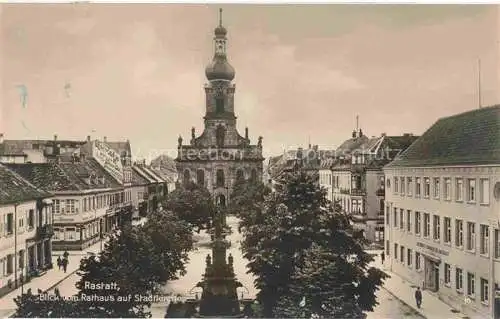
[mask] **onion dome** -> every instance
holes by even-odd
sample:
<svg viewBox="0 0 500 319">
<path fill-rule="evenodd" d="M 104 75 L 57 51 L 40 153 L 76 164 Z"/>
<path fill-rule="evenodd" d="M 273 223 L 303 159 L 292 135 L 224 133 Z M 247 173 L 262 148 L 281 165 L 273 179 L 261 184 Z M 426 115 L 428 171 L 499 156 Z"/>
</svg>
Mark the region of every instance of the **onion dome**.
<svg viewBox="0 0 500 319">
<path fill-rule="evenodd" d="M 220 25 L 214 29 L 214 33 L 216 37 L 225 37 L 227 35 L 227 31 L 226 28 L 221 25 Z"/>
<path fill-rule="evenodd" d="M 215 56 L 213 61 L 206 67 L 205 72 L 206 77 L 209 81 L 214 80 L 225 80 L 232 81 L 235 77 L 235 70 L 228 62 L 225 56 Z"/>
</svg>

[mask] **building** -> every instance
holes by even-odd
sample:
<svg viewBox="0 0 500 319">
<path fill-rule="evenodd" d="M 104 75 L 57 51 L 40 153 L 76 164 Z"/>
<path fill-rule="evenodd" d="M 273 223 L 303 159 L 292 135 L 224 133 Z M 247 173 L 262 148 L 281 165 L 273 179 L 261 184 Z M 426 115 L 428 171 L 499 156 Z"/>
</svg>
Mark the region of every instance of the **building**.
<svg viewBox="0 0 500 319">
<path fill-rule="evenodd" d="M 78 157 L 74 157 L 71 161 L 65 161 L 49 163 L 7 164 L 8 167 L 36 186 L 53 194 L 54 210 L 54 227 L 53 250 L 81 250 L 97 242 L 121 222 L 122 211 L 131 204 L 126 200 L 124 186 L 120 183 L 103 168 L 96 159 L 82 155 Z"/>
<path fill-rule="evenodd" d="M 0 193 L 0 296 L 5 294 L 16 288 L 24 282 L 29 281 L 31 277 L 43 275 L 46 270 L 52 268 L 52 248 L 51 239 L 53 234 L 52 227 L 53 220 L 51 194 L 36 187 L 14 172 L 0 164 L 0 182 L 1 186 Z"/>
<path fill-rule="evenodd" d="M 138 219 L 142 217 L 146 217 L 148 212 L 148 206 L 149 196 L 148 192 L 149 186 L 152 182 L 137 171 L 138 169 L 132 166 L 132 195 L 133 219 Z"/>
<path fill-rule="evenodd" d="M 500 188 L 500 105 L 482 108 L 440 119 L 401 155 L 384 168 L 386 180 L 385 235 L 386 265 L 394 272 L 412 283 L 435 293 L 442 300 L 473 318 L 480 317 L 493 317 L 496 292 L 498 288 L 500 271 L 500 238 L 499 234 Z"/>
<path fill-rule="evenodd" d="M 175 189 L 176 185 L 176 181 L 178 180 L 178 175 L 176 167 L 176 163 L 175 160 L 171 158 L 166 155 L 162 155 L 151 161 L 151 165 L 150 166 L 154 173 L 155 173 L 164 180 L 167 184 L 167 193 L 171 193 Z"/>
<path fill-rule="evenodd" d="M 401 136 L 389 136 L 382 134 L 378 137 L 366 137 L 361 130 L 353 131 L 352 137 L 344 142 L 337 150 L 331 166 L 332 176 L 332 198 L 339 203 L 343 210 L 351 215 L 354 227 L 363 231 L 366 239 L 375 244 L 383 245 L 384 235 L 384 204 L 385 190 L 383 167 L 394 159 L 396 155 L 407 149 L 417 138 L 411 134 L 405 134 Z M 322 174 L 326 174 L 325 167 Z"/>
<path fill-rule="evenodd" d="M 263 159 L 262 152 L 262 137 L 259 137 L 256 145 L 251 144 L 247 127 L 243 138 L 239 133 L 236 126 L 237 120 L 234 110 L 234 102 L 235 86 L 232 82 L 235 76 L 235 70 L 228 62 L 226 53 L 227 39 L 227 31 L 222 25 L 222 19 L 215 30 L 214 45 L 215 50 L 213 61 L 206 67 L 205 74 L 209 83 L 205 85 L 206 103 L 206 111 L 204 119 L 204 129 L 201 135 L 197 136 L 193 127 L 189 145 L 184 144 L 181 136 L 178 140 L 178 154 L 176 160 L 177 172 L 182 183 L 195 182 L 207 188 L 214 197 L 217 203 L 224 205 L 228 203 L 234 182 L 238 179 L 247 179 L 262 180 Z"/>
<path fill-rule="evenodd" d="M 166 182 L 149 168 L 146 166 L 145 161 L 141 163 L 135 163 L 132 168 L 137 175 L 148 182 L 145 190 L 141 191 L 146 202 L 146 214 L 154 211 L 159 208 L 159 203 L 165 198 L 168 192 Z"/>
</svg>

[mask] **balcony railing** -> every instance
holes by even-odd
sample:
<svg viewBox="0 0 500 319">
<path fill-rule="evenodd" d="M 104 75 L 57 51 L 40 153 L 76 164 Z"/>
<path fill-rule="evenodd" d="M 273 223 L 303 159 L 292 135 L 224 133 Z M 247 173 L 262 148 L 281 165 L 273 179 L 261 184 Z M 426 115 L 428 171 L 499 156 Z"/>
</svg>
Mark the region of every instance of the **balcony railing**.
<svg viewBox="0 0 500 319">
<path fill-rule="evenodd" d="M 351 195 L 358 196 L 363 196 L 367 193 L 363 190 L 359 189 L 352 189 L 351 191 Z"/>
<path fill-rule="evenodd" d="M 53 225 L 49 224 L 45 224 L 45 225 L 37 227 L 36 232 L 37 237 L 44 238 L 50 237 L 54 234 Z"/>
<path fill-rule="evenodd" d="M 350 190 L 348 189 L 340 189 L 340 193 L 343 194 L 349 195 L 350 194 Z"/>
</svg>

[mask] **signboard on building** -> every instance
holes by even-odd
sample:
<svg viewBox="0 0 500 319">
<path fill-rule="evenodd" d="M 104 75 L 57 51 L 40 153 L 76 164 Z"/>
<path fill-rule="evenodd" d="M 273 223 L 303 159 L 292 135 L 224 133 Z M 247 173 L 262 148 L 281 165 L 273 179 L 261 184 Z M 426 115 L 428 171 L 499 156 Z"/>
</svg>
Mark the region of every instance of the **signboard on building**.
<svg viewBox="0 0 500 319">
<path fill-rule="evenodd" d="M 449 252 L 432 246 L 426 244 L 421 242 L 417 242 L 417 246 L 425 249 L 434 255 L 441 255 L 448 256 L 449 254 Z"/>
<path fill-rule="evenodd" d="M 121 183 L 123 183 L 123 169 L 121 161 L 120 155 L 106 144 L 97 140 L 93 142 L 92 153 L 93 158 L 100 164 L 103 166 L 106 171 Z"/>
</svg>

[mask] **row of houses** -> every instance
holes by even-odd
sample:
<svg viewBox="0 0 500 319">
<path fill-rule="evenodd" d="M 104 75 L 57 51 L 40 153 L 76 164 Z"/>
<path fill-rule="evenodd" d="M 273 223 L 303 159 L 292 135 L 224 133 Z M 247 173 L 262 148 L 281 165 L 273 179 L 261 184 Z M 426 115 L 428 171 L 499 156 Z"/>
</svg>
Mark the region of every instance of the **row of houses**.
<svg viewBox="0 0 500 319">
<path fill-rule="evenodd" d="M 160 164 L 147 166 L 145 162 L 132 162 L 130 142 L 108 142 L 105 138 L 101 140 L 93 140 L 89 137 L 84 141 L 59 141 L 55 135 L 54 140 L 0 140 L 0 235 L 8 240 L 0 240 L 0 295 L 17 287 L 21 281 L 43 274 L 47 269 L 52 267 L 52 251 L 73 250 L 81 250 L 99 241 L 114 228 L 129 222 L 134 218 L 142 216 L 157 208 L 160 201 L 175 187 L 176 173 Z"/>
<path fill-rule="evenodd" d="M 385 267 L 405 279 L 409 284 L 423 288 L 450 305 L 450 310 L 454 309 L 472 317 L 500 318 L 500 105 L 482 108 L 440 119 L 419 137 L 408 134 L 367 138 L 359 129 L 335 151 L 320 151 L 315 147 L 293 151 L 269 159 L 268 170 L 269 182 L 273 183 L 283 172 L 298 169 L 305 169 L 318 175 L 318 184 L 324 187 L 330 200 L 336 201 L 351 215 L 354 226 L 364 230 L 366 238 L 379 245 L 385 254 Z"/>
</svg>

